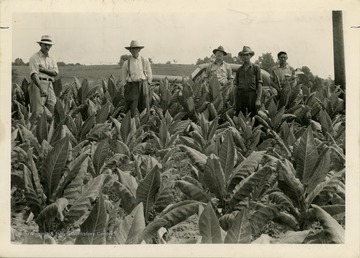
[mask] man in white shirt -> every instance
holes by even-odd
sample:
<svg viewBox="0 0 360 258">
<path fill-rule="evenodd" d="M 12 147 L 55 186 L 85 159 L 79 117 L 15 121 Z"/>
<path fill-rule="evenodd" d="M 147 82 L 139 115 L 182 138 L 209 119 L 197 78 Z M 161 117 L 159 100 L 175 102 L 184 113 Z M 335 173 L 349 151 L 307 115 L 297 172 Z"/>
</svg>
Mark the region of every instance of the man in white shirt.
<svg viewBox="0 0 360 258">
<path fill-rule="evenodd" d="M 54 113 L 54 107 L 56 103 L 56 97 L 54 92 L 52 83 L 55 79 L 59 72 L 55 58 L 51 55 L 49 55 L 50 48 L 54 45 L 51 36 L 47 35 L 41 36 L 41 40 L 37 42 L 40 45 L 41 49 L 33 55 L 31 57 L 29 61 L 30 74 L 31 82 L 28 89 L 30 101 L 30 111 L 36 116 L 40 115 L 46 108 L 52 113 Z"/>
<path fill-rule="evenodd" d="M 145 108 L 149 109 L 149 85 L 152 80 L 152 71 L 150 63 L 148 59 L 143 57 L 139 55 L 140 50 L 145 47 L 139 44 L 136 40 L 132 40 L 129 47 L 125 47 L 133 55 L 123 63 L 122 70 L 121 84 L 125 87 L 124 94 L 126 104 L 125 109 L 126 112 L 131 111 L 131 116 L 134 117 L 136 113 L 136 108 L 141 113 Z"/>
</svg>

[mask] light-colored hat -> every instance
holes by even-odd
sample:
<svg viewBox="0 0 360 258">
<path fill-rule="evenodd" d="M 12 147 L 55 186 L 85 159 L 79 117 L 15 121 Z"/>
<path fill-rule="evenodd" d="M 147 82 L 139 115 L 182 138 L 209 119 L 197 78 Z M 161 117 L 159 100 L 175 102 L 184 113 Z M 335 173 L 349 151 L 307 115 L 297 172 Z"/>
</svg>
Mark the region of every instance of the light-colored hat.
<svg viewBox="0 0 360 258">
<path fill-rule="evenodd" d="M 223 52 L 226 57 L 227 53 L 222 46 L 219 46 L 219 47 L 213 50 L 214 55 L 216 52 L 217 51 Z"/>
<path fill-rule="evenodd" d="M 44 35 L 42 36 L 40 41 L 37 41 L 37 43 L 42 44 L 40 43 L 50 45 L 54 45 L 54 43 L 52 41 L 52 37 L 48 35 Z"/>
<path fill-rule="evenodd" d="M 238 54 L 239 56 L 243 54 L 250 54 L 252 56 L 255 54 L 254 51 L 252 51 L 250 47 L 246 46 L 244 46 L 242 52 L 241 50 Z"/>
<path fill-rule="evenodd" d="M 129 50 L 132 49 L 137 48 L 141 48 L 140 49 L 144 48 L 144 46 L 140 46 L 138 42 L 136 40 L 132 40 L 129 47 L 124 47 Z"/>
</svg>

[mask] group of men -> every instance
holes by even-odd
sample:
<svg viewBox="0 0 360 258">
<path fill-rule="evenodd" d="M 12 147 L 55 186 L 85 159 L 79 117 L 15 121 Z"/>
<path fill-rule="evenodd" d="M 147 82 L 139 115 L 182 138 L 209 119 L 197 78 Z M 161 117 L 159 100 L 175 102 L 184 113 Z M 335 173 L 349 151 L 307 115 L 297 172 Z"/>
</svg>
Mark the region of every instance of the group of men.
<svg viewBox="0 0 360 258">
<path fill-rule="evenodd" d="M 223 60 L 227 53 L 221 45 L 220 46 L 212 51 L 215 56 L 215 60 L 211 62 L 206 70 L 207 77 L 215 76 L 222 87 L 234 88 L 233 95 L 234 109 L 236 115 L 240 112 L 254 116 L 262 104 L 261 102 L 263 81 L 260 67 L 250 61 L 251 57 L 256 53 L 248 46 L 244 46 L 242 50 L 238 54 L 242 61 L 242 65 L 238 69 L 234 78 L 231 66 Z M 30 109 L 33 114 L 38 115 L 45 111 L 52 114 L 56 103 L 56 98 L 54 92 L 52 83 L 59 72 L 56 61 L 48 52 L 54 43 L 49 35 L 43 35 L 40 41 L 36 41 L 40 46 L 40 50 L 32 56 L 29 61 L 31 82 L 29 86 Z M 140 52 L 144 47 L 135 40 L 131 40 L 130 46 L 124 48 L 130 51 L 131 57 L 123 63 L 122 68 L 121 84 L 124 88 L 125 106 L 126 112 L 130 111 L 132 116 L 135 116 L 137 111 L 142 112 L 145 108 L 149 108 L 149 85 L 152 81 L 152 71 L 150 63 L 148 59 L 140 56 Z M 272 68 L 271 75 L 272 82 L 279 90 L 287 83 L 296 84 L 295 70 L 287 64 L 287 53 L 282 51 L 277 54 L 279 63 Z"/>
</svg>

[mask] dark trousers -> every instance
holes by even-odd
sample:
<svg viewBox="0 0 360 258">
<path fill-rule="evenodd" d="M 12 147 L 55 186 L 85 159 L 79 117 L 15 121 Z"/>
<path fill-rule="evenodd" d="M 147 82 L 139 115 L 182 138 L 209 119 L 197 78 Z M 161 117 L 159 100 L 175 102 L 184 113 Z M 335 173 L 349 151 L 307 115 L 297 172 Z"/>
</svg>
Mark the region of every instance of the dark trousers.
<svg viewBox="0 0 360 258">
<path fill-rule="evenodd" d="M 257 95 L 255 91 L 244 91 L 238 88 L 235 88 L 234 101 L 235 99 L 235 107 L 236 115 L 238 115 L 240 111 L 246 116 L 246 112 L 250 113 L 251 118 L 257 114 L 257 109 L 255 104 Z"/>
<path fill-rule="evenodd" d="M 149 89 L 147 81 L 143 81 L 139 82 L 128 82 L 125 86 L 124 94 L 125 100 L 125 110 L 126 114 L 130 109 L 131 113 L 131 115 L 133 118 L 136 114 L 136 108 L 141 113 L 145 108 L 149 108 Z"/>
</svg>

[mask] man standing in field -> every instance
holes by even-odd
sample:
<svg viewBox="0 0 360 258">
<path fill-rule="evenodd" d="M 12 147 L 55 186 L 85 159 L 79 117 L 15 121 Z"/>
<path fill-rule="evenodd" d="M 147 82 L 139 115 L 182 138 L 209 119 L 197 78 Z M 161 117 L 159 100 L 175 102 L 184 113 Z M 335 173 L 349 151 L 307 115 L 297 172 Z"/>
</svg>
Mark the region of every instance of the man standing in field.
<svg viewBox="0 0 360 258">
<path fill-rule="evenodd" d="M 271 74 L 271 79 L 274 84 L 273 84 L 277 90 L 278 92 L 278 99 L 280 100 L 279 105 L 281 106 L 286 105 L 287 102 L 286 99 L 289 92 L 296 84 L 297 83 L 295 71 L 287 62 L 288 57 L 286 52 L 285 51 L 281 51 L 277 54 L 278 60 L 278 64 L 272 67 Z"/>
<path fill-rule="evenodd" d="M 59 72 L 58 69 L 57 64 L 53 56 L 49 54 L 50 49 L 54 43 L 53 42 L 51 36 L 47 35 L 42 36 L 40 41 L 36 42 L 40 45 L 41 50 L 32 55 L 29 61 L 30 73 L 31 82 L 28 89 L 30 101 L 30 110 L 36 117 L 44 111 L 49 110 L 53 115 L 54 111 L 54 107 L 56 103 L 56 97 L 53 88 L 53 83 L 55 79 Z"/>
<path fill-rule="evenodd" d="M 250 115 L 252 117 L 257 114 L 257 111 L 261 106 L 262 86 L 263 82 L 260 67 L 250 61 L 251 57 L 255 54 L 254 53 L 249 46 L 244 46 L 242 51 L 239 52 L 239 55 L 243 63 L 237 71 L 236 73 L 234 94 L 235 100 L 235 113 L 237 116 L 240 111 L 245 115 L 247 111 Z"/>
<path fill-rule="evenodd" d="M 233 79 L 232 70 L 230 65 L 224 61 L 224 57 L 228 54 L 227 53 L 222 46 L 217 47 L 219 48 L 213 50 L 213 52 L 215 56 L 215 61 L 211 62 L 210 64 L 206 70 L 206 74 L 208 78 L 211 78 L 212 76 L 216 76 L 221 86 L 233 86 Z"/>
<path fill-rule="evenodd" d="M 279 87 L 280 85 L 280 89 L 284 87 L 286 83 L 290 83 L 290 86 L 296 85 L 296 80 L 295 71 L 287 62 L 288 57 L 286 52 L 285 51 L 281 51 L 277 54 L 278 60 L 278 64 L 272 67 L 271 74 L 271 78 L 274 83 Z"/>
<path fill-rule="evenodd" d="M 124 47 L 129 50 L 132 56 L 127 60 L 123 63 L 122 70 L 121 84 L 124 86 L 125 108 L 125 112 L 131 111 L 131 116 L 134 117 L 136 113 L 136 108 L 141 113 L 146 107 L 149 111 L 149 85 L 152 80 L 152 71 L 151 66 L 149 60 L 139 55 L 140 50 L 145 47 L 140 45 L 136 40 L 132 40 L 129 47 Z"/>
</svg>

